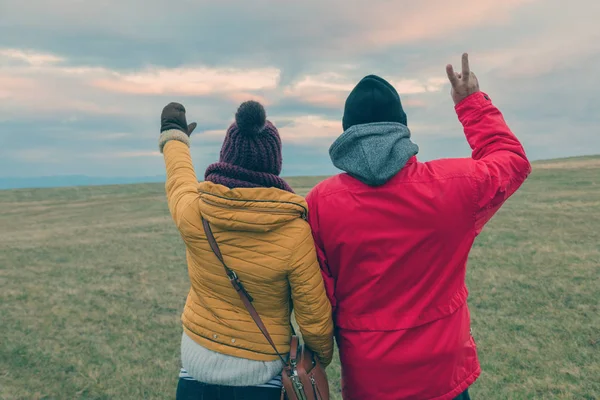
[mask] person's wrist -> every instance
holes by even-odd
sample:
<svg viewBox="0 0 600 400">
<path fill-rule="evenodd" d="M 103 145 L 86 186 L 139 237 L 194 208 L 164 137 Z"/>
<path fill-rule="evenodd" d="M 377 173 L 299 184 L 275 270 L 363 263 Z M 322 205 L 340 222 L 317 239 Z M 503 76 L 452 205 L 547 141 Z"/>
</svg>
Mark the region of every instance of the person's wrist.
<svg viewBox="0 0 600 400">
<path fill-rule="evenodd" d="M 177 123 L 166 123 L 168 124 L 163 124 L 161 127 L 161 133 L 168 130 L 178 130 L 182 132 L 187 134 L 187 125 L 185 128 L 181 125 Z"/>
<path fill-rule="evenodd" d="M 177 141 L 182 143 L 190 147 L 189 137 L 187 133 L 178 128 L 172 128 L 174 129 L 169 129 L 162 131 L 159 137 L 159 150 L 162 154 L 165 146 L 168 142 L 173 141 Z"/>
<path fill-rule="evenodd" d="M 458 106 L 466 100 L 475 96 L 476 97 L 480 97 L 480 96 L 482 93 L 479 89 L 475 91 L 470 93 L 465 96 L 460 98 L 461 99 L 455 99 L 455 106 Z"/>
</svg>

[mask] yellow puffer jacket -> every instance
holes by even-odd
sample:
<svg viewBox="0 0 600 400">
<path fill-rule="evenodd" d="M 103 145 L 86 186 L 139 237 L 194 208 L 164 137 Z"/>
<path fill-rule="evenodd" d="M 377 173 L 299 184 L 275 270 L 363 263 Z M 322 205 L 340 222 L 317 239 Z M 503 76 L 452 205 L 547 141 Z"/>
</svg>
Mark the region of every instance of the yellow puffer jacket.
<svg viewBox="0 0 600 400">
<path fill-rule="evenodd" d="M 333 327 L 330 304 L 326 296 L 309 225 L 306 221 L 307 205 L 303 197 L 274 188 L 240 189 L 233 190 L 208 182 L 198 183 L 193 167 L 186 136 L 179 131 L 166 131 L 162 136 L 172 137 L 163 147 L 167 176 L 166 189 L 170 211 L 186 245 L 188 269 L 191 287 L 182 317 L 184 330 L 196 342 L 208 349 L 225 354 L 253 360 L 268 361 L 276 360 L 277 356 L 255 324 L 226 276 L 223 266 L 211 251 L 202 227 L 201 216 L 208 220 L 228 266 L 235 271 L 254 300 L 253 304 L 261 317 L 281 354 L 289 352 L 290 330 L 290 313 L 292 306 L 305 343 L 314 351 L 325 366 L 331 362 L 333 350 Z"/>
</svg>

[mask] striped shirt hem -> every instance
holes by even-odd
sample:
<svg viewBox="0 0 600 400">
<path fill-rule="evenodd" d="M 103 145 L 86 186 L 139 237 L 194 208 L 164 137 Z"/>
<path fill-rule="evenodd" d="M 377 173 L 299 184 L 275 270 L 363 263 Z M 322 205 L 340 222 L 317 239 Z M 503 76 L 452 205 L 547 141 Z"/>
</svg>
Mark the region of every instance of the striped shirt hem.
<svg viewBox="0 0 600 400">
<path fill-rule="evenodd" d="M 282 386 L 281 375 L 277 375 L 268 382 L 264 383 L 265 384 L 256 385 L 253 387 L 274 388 L 281 388 Z M 184 368 L 181 368 L 179 374 L 179 379 L 194 381 L 196 380 L 191 376 L 188 373 Z"/>
</svg>

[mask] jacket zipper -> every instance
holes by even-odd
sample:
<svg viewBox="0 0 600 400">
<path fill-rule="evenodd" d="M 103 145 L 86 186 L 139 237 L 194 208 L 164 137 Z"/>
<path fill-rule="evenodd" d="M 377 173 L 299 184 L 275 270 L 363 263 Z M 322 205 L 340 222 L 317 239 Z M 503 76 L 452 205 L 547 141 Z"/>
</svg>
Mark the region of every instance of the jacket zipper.
<svg viewBox="0 0 600 400">
<path fill-rule="evenodd" d="M 303 208 L 304 212 L 282 210 L 276 211 L 272 209 L 264 208 L 258 208 L 246 209 L 229 205 L 220 204 L 205 198 L 201 198 L 203 202 L 204 202 L 213 206 L 218 207 L 230 209 L 234 209 L 238 211 L 247 212 L 266 212 L 274 214 L 289 215 L 296 215 L 300 214 L 300 217 L 305 220 L 307 219 L 307 212 L 306 208 L 298 204 L 289 202 L 278 202 L 280 203 L 289 204 L 293 204 L 299 206 Z M 218 196 L 214 196 L 227 200 L 236 200 Z M 237 200 L 240 201 L 249 201 L 247 200 Z M 252 200 L 253 203 L 256 200 Z M 268 201 L 270 203 L 274 202 Z"/>
</svg>

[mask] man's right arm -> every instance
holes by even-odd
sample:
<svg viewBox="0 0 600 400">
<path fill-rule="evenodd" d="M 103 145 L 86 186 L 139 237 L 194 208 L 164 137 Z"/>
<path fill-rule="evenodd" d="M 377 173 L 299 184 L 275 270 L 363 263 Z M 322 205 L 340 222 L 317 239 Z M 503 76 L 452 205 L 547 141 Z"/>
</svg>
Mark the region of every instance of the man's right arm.
<svg viewBox="0 0 600 400">
<path fill-rule="evenodd" d="M 500 111 L 493 105 L 489 96 L 481 92 L 477 92 L 470 95 L 456 105 L 455 109 L 459 119 L 464 128 L 464 132 L 472 150 L 472 162 L 470 170 L 470 174 L 475 195 L 475 229 L 478 234 L 486 223 L 487 223 L 503 204 L 522 184 L 531 172 L 531 166 L 526 156 L 523 146 L 508 127 Z"/>
</svg>

